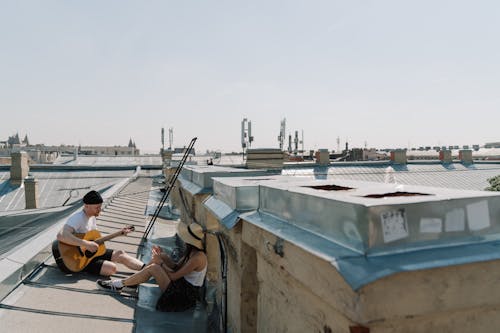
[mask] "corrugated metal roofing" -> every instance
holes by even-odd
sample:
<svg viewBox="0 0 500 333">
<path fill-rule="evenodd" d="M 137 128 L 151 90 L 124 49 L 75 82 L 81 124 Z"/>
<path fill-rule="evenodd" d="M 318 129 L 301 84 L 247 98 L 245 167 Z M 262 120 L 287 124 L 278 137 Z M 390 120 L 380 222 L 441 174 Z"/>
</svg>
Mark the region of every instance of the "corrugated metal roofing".
<svg viewBox="0 0 500 333">
<path fill-rule="evenodd" d="M 80 171 L 76 170 L 72 171 L 48 171 L 33 171 L 29 173 L 38 180 L 39 202 L 39 208 L 45 208 L 62 206 L 64 204 L 68 205 L 81 199 L 84 194 L 92 189 L 101 191 L 106 189 L 133 175 L 135 170 L 118 170 L 114 171 L 110 170 Z M 25 191 L 24 186 L 12 186 L 9 180 L 10 176 L 10 172 L 0 171 L 0 211 L 6 211 L 21 210 L 25 208 Z"/>
<path fill-rule="evenodd" d="M 310 167 L 306 168 L 294 167 L 289 167 L 283 170 L 281 174 L 286 175 L 302 177 L 312 177 L 315 179 L 345 179 L 378 182 L 386 182 L 387 178 L 392 183 L 411 185 L 416 185 L 473 190 L 483 190 L 490 185 L 487 179 L 500 175 L 500 163 L 476 163 L 472 164 L 452 163 L 447 164 L 427 162 L 418 163 L 398 164 L 382 163 L 378 162 L 366 163 L 336 163 L 326 167 Z"/>
<path fill-rule="evenodd" d="M 161 157 L 157 155 L 121 156 L 87 155 L 79 155 L 76 159 L 72 156 L 62 156 L 57 159 L 54 164 L 60 164 L 73 166 L 77 165 L 94 166 L 129 166 L 127 165 L 144 166 L 146 165 L 151 166 L 162 166 L 162 162 Z"/>
</svg>

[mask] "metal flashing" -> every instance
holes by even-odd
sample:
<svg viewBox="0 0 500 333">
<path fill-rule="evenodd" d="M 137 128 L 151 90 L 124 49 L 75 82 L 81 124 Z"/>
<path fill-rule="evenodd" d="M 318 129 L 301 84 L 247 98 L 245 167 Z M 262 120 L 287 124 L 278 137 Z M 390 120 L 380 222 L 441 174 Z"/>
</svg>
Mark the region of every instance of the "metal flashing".
<svg viewBox="0 0 500 333">
<path fill-rule="evenodd" d="M 192 174 L 192 178 L 191 181 L 197 185 L 203 188 L 209 189 L 211 190 L 213 186 L 213 178 L 220 177 L 242 177 L 263 176 L 272 174 L 276 174 L 276 172 L 272 172 L 265 170 L 247 169 L 235 168 L 231 167 L 213 166 L 207 166 L 191 165 L 184 168 L 187 170 L 191 170 Z"/>
<path fill-rule="evenodd" d="M 215 216 L 222 225 L 228 229 L 232 229 L 237 223 L 239 219 L 240 212 L 234 210 L 223 202 L 217 199 L 213 196 L 211 196 L 205 200 L 204 204 L 207 209 Z"/>
</svg>

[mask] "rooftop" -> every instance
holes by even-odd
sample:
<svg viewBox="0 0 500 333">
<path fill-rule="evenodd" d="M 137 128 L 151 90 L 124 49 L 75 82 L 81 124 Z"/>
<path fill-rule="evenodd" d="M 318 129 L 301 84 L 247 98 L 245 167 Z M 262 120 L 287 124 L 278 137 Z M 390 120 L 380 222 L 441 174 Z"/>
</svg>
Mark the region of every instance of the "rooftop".
<svg viewBox="0 0 500 333">
<path fill-rule="evenodd" d="M 54 326 L 58 331 L 87 332 L 91 330 L 117 332 L 163 332 L 167 330 L 187 332 L 204 332 L 207 326 L 207 315 L 202 304 L 192 311 L 170 314 L 158 312 L 154 309 L 155 301 L 159 295 L 159 289 L 153 284 L 143 284 L 137 289 L 126 289 L 119 295 L 97 289 L 95 283 L 97 277 L 85 274 L 65 274 L 59 271 L 51 255 L 50 246 L 57 232 L 65 222 L 68 212 L 55 221 L 49 216 L 39 216 L 35 224 L 51 220 L 40 233 L 28 242 L 20 242 L 3 252 L 0 258 L 0 300 L 0 319 L 3 332 L 54 332 Z M 169 250 L 175 246 L 175 226 L 178 222 L 159 217 L 151 235 L 145 242 L 141 242 L 142 235 L 149 220 L 149 216 L 145 215 L 148 205 L 153 205 L 160 191 L 151 191 L 153 176 L 150 171 L 143 171 L 136 177 L 132 177 L 118 188 L 108 189 L 103 196 L 106 198 L 103 211 L 97 222 L 103 234 L 112 233 L 130 224 L 135 225 L 136 231 L 127 237 L 116 238 L 106 243 L 107 247 L 125 249 L 129 254 L 140 257 L 145 261 L 149 260 L 151 244 L 158 244 Z M 116 275 L 122 278 L 133 273 L 120 265 Z M 74 205 L 72 211 L 80 209 L 82 205 Z"/>
</svg>

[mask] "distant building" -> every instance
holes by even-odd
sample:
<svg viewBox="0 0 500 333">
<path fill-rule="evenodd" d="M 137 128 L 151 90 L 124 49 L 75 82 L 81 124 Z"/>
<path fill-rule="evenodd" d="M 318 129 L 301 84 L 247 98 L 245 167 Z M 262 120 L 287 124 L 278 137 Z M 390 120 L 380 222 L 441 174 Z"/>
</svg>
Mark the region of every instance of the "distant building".
<svg viewBox="0 0 500 333">
<path fill-rule="evenodd" d="M 82 146 L 78 147 L 78 154 L 85 155 L 101 155 L 122 156 L 133 156 L 140 155 L 139 149 L 135 148 L 135 143 L 132 147 L 128 146 Z"/>
<path fill-rule="evenodd" d="M 172 153 L 177 154 L 184 154 L 187 148 L 187 147 L 178 148 L 180 147 L 176 148 L 174 148 L 174 152 Z M 195 149 L 193 148 L 192 147 L 190 154 L 192 155 L 196 155 L 195 153 Z"/>
<path fill-rule="evenodd" d="M 0 156 L 10 157 L 11 153 L 22 150 L 27 152 L 30 158 L 30 164 L 39 163 L 43 164 L 52 163 L 61 155 L 75 155 L 79 154 L 86 155 L 97 155 L 120 156 L 136 156 L 140 155 L 140 151 L 136 146 L 135 142 L 130 138 L 127 146 L 76 146 L 70 145 L 46 146 L 43 144 L 30 144 L 27 133 L 21 141 L 19 134 L 17 133 L 11 136 L 5 141 L 0 141 Z"/>
<path fill-rule="evenodd" d="M 500 148 L 500 142 L 489 142 L 491 143 L 486 143 L 484 146 L 484 148 Z"/>
</svg>

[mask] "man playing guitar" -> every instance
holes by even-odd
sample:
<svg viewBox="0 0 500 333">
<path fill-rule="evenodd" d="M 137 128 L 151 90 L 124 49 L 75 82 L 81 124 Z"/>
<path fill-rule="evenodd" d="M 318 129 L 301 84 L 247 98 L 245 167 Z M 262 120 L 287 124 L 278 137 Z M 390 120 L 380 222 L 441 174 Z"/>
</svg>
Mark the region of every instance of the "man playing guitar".
<svg viewBox="0 0 500 333">
<path fill-rule="evenodd" d="M 100 194 L 96 191 L 89 191 L 83 198 L 84 208 L 70 217 L 57 235 L 57 241 L 67 246 L 73 246 L 76 248 L 83 249 L 89 253 L 94 253 L 98 251 L 100 245 L 96 241 L 78 237 L 77 234 L 84 235 L 97 231 L 96 218 L 100 213 L 103 200 Z M 106 249 L 102 255 L 96 256 L 84 264 L 80 269 L 70 271 L 85 271 L 96 275 L 109 276 L 115 274 L 117 270 L 116 263 L 120 263 L 133 270 L 139 270 L 144 266 L 143 262 L 129 255 L 124 250 L 118 250 Z M 68 272 L 68 270 L 62 262 L 61 255 L 56 245 L 53 249 L 54 256 L 58 265 L 63 271 Z M 132 231 L 133 228 L 125 228 L 119 233 L 125 235 Z"/>
</svg>

